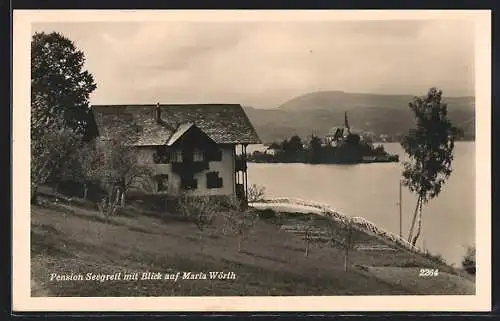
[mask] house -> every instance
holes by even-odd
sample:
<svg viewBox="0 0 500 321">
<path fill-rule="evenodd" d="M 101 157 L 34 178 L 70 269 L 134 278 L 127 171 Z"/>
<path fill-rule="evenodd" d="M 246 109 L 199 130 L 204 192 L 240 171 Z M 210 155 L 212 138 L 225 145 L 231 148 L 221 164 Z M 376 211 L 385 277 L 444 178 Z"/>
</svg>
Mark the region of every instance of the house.
<svg viewBox="0 0 500 321">
<path fill-rule="evenodd" d="M 343 126 L 335 126 L 334 128 L 333 126 L 325 137 L 324 141 L 325 145 L 334 146 L 336 146 L 340 144 L 345 138 L 345 131 Z"/>
<path fill-rule="evenodd" d="M 278 144 L 274 143 L 273 143 L 265 149 L 264 153 L 269 155 L 273 155 L 274 156 L 279 153 L 280 149 L 280 146 Z"/>
<path fill-rule="evenodd" d="M 92 110 L 97 127 L 98 135 L 101 139 L 113 133 L 118 128 L 126 126 L 134 126 L 136 135 L 129 141 L 138 151 L 138 162 L 150 166 L 153 172 L 153 177 L 143 178 L 141 185 L 146 181 L 153 186 L 153 193 L 164 194 L 177 193 L 183 191 L 190 195 L 229 196 L 234 195 L 241 199 L 247 199 L 248 188 L 247 177 L 246 149 L 248 144 L 260 144 L 260 139 L 240 104 L 187 104 L 165 105 L 155 105 L 93 105 Z M 141 191 L 138 183 L 133 189 Z"/>
</svg>

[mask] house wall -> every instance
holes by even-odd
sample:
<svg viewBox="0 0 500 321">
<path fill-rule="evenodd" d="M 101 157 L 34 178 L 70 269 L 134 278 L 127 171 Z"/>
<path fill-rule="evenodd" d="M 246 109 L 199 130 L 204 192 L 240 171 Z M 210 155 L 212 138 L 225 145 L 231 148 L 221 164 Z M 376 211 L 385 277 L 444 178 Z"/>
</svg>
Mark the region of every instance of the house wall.
<svg viewBox="0 0 500 321">
<path fill-rule="evenodd" d="M 220 162 L 214 161 L 209 162 L 209 169 L 195 174 L 193 178 L 197 179 L 198 185 L 197 189 L 189 191 L 190 195 L 235 195 L 235 162 L 234 145 L 218 145 L 222 153 L 222 159 Z M 142 164 L 146 164 L 152 168 L 154 175 L 163 174 L 168 174 L 168 191 L 162 192 L 174 194 L 178 192 L 180 187 L 180 176 L 172 171 L 172 164 L 155 164 L 153 160 L 153 155 L 155 151 L 155 147 L 140 147 L 138 150 L 138 162 Z M 136 183 L 131 190 L 157 193 L 156 182 L 152 179 L 145 178 Z M 206 172 L 218 171 L 224 185 L 220 188 L 207 188 Z"/>
<path fill-rule="evenodd" d="M 270 148 L 269 148 L 265 150 L 265 154 L 272 155 L 276 155 L 277 153 L 276 149 Z"/>
</svg>

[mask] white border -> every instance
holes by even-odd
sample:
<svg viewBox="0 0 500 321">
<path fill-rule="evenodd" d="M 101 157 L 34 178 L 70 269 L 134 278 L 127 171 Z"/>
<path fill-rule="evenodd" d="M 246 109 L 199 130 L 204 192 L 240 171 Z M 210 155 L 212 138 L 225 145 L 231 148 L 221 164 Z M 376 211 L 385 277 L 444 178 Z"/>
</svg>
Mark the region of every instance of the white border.
<svg viewBox="0 0 500 321">
<path fill-rule="evenodd" d="M 13 310 L 18 312 L 25 311 L 420 311 L 489 311 L 491 307 L 491 220 L 491 162 L 490 145 L 491 95 L 491 12 L 487 10 L 390 10 L 306 11 L 290 10 L 242 11 L 191 10 L 187 11 L 137 10 L 14 10 L 13 17 L 13 217 L 13 245 L 12 286 Z M 288 21 L 349 20 L 385 20 L 390 19 L 469 19 L 475 21 L 476 29 L 475 41 L 476 77 L 476 228 L 477 263 L 476 295 L 456 296 L 332 296 L 278 297 L 212 297 L 92 298 L 83 297 L 45 298 L 30 297 L 30 209 L 29 194 L 30 178 L 29 173 L 30 159 L 29 155 L 30 125 L 29 111 L 30 101 L 30 57 L 31 23 L 38 22 L 143 21 L 253 21 L 257 20 Z"/>
</svg>

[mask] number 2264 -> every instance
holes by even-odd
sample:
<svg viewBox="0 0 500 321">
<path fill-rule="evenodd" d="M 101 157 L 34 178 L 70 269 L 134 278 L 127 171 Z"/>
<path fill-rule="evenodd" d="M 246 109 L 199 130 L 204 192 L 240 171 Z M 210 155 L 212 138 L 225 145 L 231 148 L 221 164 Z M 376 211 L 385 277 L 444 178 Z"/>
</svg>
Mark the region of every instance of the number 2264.
<svg viewBox="0 0 500 321">
<path fill-rule="evenodd" d="M 439 270 L 437 269 L 421 268 L 419 271 L 419 276 L 422 277 L 429 277 L 438 276 L 439 274 Z"/>
</svg>

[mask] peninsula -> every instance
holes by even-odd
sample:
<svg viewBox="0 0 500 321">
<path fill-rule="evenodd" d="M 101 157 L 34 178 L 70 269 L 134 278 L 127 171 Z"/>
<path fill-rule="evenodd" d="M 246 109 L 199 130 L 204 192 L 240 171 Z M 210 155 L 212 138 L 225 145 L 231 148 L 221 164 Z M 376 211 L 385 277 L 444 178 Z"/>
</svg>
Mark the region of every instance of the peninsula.
<svg viewBox="0 0 500 321">
<path fill-rule="evenodd" d="M 383 145 L 374 146 L 370 141 L 365 139 L 360 135 L 351 131 L 346 111 L 344 122 L 342 126 L 333 127 L 329 133 L 323 138 L 312 135 L 309 141 L 304 143 L 298 135 L 292 136 L 289 140 L 285 140 L 280 143 L 273 142 L 265 151 L 256 151 L 247 157 L 249 162 L 270 163 L 299 163 L 322 164 L 348 164 L 367 163 L 390 162 L 399 162 L 399 156 L 390 154 L 385 151 Z"/>
</svg>

